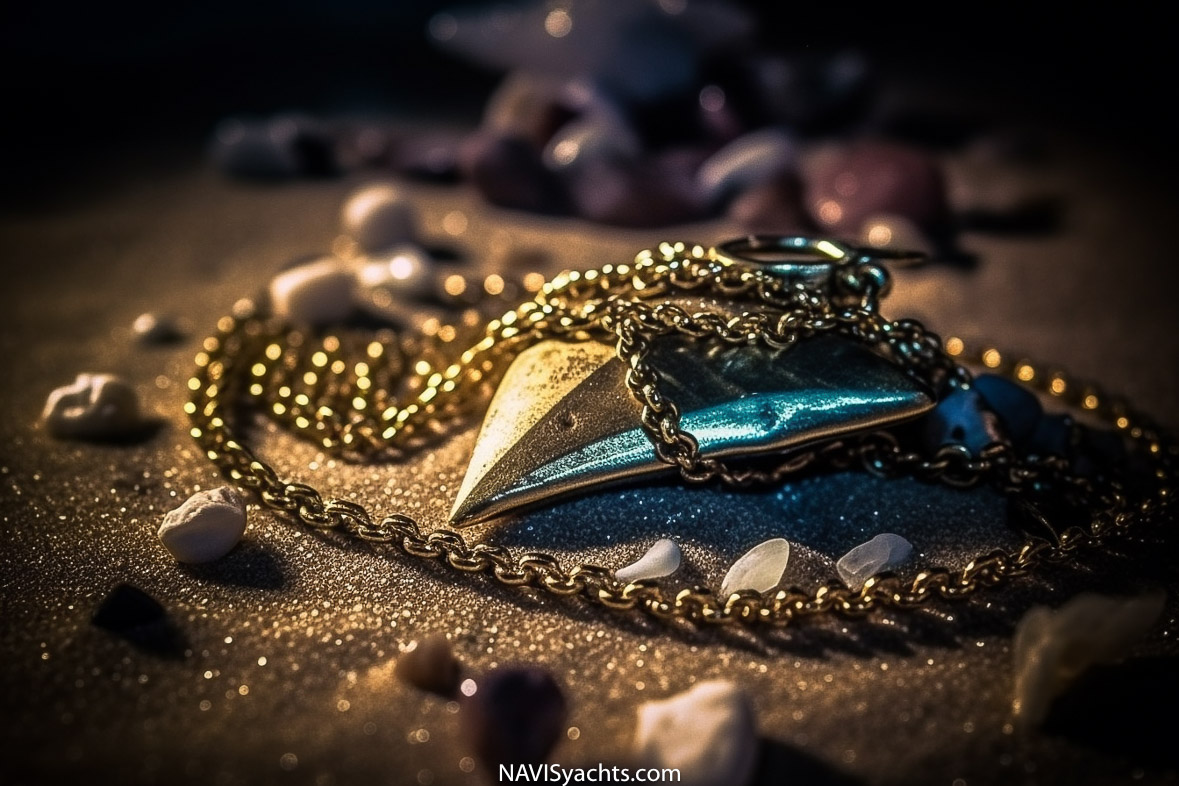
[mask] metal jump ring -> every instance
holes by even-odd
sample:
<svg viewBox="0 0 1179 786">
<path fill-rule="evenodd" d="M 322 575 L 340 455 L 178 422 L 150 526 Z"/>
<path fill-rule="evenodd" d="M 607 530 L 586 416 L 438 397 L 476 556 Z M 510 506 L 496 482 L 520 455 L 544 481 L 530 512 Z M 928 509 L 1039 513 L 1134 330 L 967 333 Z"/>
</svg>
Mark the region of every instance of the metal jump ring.
<svg viewBox="0 0 1179 786">
<path fill-rule="evenodd" d="M 851 263 L 856 265 L 875 264 L 886 261 L 894 263 L 916 263 L 926 259 L 925 253 L 854 247 L 836 240 L 797 235 L 750 235 L 729 240 L 712 249 L 713 258 L 723 262 L 756 265 L 783 276 L 819 283 L 828 280 L 834 265 Z"/>
</svg>

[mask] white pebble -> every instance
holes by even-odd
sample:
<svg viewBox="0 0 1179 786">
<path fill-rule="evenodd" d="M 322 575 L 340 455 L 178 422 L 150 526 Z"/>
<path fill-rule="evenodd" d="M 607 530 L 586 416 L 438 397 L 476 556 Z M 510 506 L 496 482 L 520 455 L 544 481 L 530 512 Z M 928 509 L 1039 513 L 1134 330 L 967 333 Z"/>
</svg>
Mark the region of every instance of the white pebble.
<svg viewBox="0 0 1179 786">
<path fill-rule="evenodd" d="M 158 532 L 158 537 L 170 553 L 181 563 L 202 563 L 215 560 L 229 553 L 240 540 L 246 528 L 246 506 L 240 494 L 232 487 L 225 486 L 198 492 L 190 497 L 177 508 L 167 513 Z"/>
<path fill-rule="evenodd" d="M 664 700 L 644 703 L 638 708 L 635 741 L 635 757 L 644 767 L 675 768 L 680 771 L 681 783 L 690 786 L 743 786 L 751 779 L 756 761 L 758 742 L 754 712 L 748 697 L 735 683 L 725 680 L 712 680 L 697 684 L 690 690 Z"/>
<path fill-rule="evenodd" d="M 788 563 L 790 552 L 790 543 L 782 538 L 768 540 L 754 547 L 734 562 L 722 581 L 720 592 L 721 598 L 728 598 L 731 594 L 740 590 L 750 590 L 763 593 L 775 588 L 781 580 Z"/>
<path fill-rule="evenodd" d="M 353 311 L 356 280 L 354 271 L 334 258 L 326 257 L 321 260 L 303 264 L 280 273 L 271 280 L 269 289 L 273 314 L 292 323 L 320 325 L 340 321 Z"/>
<path fill-rule="evenodd" d="M 55 389 L 49 396 L 42 414 L 42 419 L 50 434 L 60 438 L 104 439 L 123 437 L 141 425 L 138 398 L 134 388 L 124 379 L 110 374 L 81 373 L 72 384 Z"/>
<path fill-rule="evenodd" d="M 427 296 L 434 293 L 434 282 L 431 272 L 433 260 L 426 251 L 413 244 L 404 244 L 386 253 L 371 257 L 362 264 L 357 275 L 362 290 L 383 289 L 393 293 L 419 297 Z"/>
<path fill-rule="evenodd" d="M 366 186 L 354 193 L 345 203 L 341 212 L 342 231 L 352 237 L 365 252 L 373 253 L 385 250 L 397 244 L 413 240 L 416 236 L 417 214 L 413 204 L 399 189 L 387 184 Z"/>
<path fill-rule="evenodd" d="M 633 563 L 617 570 L 615 574 L 618 579 L 623 582 L 628 582 L 665 577 L 675 572 L 680 566 L 682 554 L 680 546 L 674 541 L 669 539 L 660 539 L 640 558 Z"/>
<path fill-rule="evenodd" d="M 140 342 L 146 344 L 159 344 L 173 341 L 181 337 L 182 333 L 175 319 L 169 316 L 158 315 L 149 311 L 138 316 L 132 324 L 132 331 Z"/>
<path fill-rule="evenodd" d="M 717 203 L 740 191 L 766 181 L 783 172 L 794 168 L 797 156 L 795 144 L 785 133 L 777 129 L 770 128 L 749 133 L 735 139 L 710 156 L 700 167 L 696 175 L 697 185 L 702 196 L 709 202 Z"/>
<path fill-rule="evenodd" d="M 1127 654 L 1131 646 L 1146 633 L 1162 613 L 1166 597 L 1163 591 L 1130 598 L 1114 598 L 1091 593 L 1078 595 L 1056 611 L 1043 606 L 1031 609 L 1019 622 L 1014 639 L 1015 690 L 1012 706 L 1015 717 L 1022 728 L 1032 728 L 1044 720 L 1054 699 L 1077 677 L 1092 665 L 1119 660 Z"/>
<path fill-rule="evenodd" d="M 837 562 L 836 569 L 839 575 L 848 588 L 858 591 L 867 579 L 883 571 L 890 570 L 904 563 L 911 556 L 912 546 L 907 540 L 897 534 L 883 533 L 852 549 Z"/>
</svg>

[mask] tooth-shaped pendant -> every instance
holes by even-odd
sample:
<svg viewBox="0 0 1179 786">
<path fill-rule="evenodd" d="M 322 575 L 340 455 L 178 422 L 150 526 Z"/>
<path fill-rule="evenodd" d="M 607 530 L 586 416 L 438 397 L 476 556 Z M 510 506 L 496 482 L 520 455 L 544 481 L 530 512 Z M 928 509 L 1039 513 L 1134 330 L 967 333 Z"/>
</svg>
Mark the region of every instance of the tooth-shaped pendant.
<svg viewBox="0 0 1179 786">
<path fill-rule="evenodd" d="M 452 523 L 466 525 L 490 519 L 573 492 L 673 469 L 659 460 L 640 422 L 641 406 L 625 385 L 626 368 L 610 347 L 592 342 L 570 343 L 549 340 L 523 351 L 508 369 L 490 405 L 467 472 L 451 514 Z M 680 407 L 682 428 L 696 437 L 702 455 L 729 457 L 784 451 L 816 441 L 882 428 L 919 415 L 932 407 L 933 401 L 919 385 L 893 365 L 854 340 L 823 334 L 780 351 L 757 345 L 711 348 L 664 339 L 653 343 L 649 360 L 662 376 L 661 390 Z"/>
</svg>

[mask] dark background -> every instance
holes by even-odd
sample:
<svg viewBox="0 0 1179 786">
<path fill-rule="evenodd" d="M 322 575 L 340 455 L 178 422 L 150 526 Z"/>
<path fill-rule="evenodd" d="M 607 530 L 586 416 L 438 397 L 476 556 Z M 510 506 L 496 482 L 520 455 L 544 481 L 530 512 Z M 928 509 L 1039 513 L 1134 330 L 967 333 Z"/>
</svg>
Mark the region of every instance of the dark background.
<svg viewBox="0 0 1179 786">
<path fill-rule="evenodd" d="M 428 18 L 452 2 L 377 3 L 366 0 L 314 0 L 247 3 L 211 0 L 154 5 L 20 3 L 6 5 L 0 31 L 8 139 L 3 205 L 13 210 L 81 181 L 103 162 L 179 143 L 196 152 L 215 122 L 224 115 L 298 109 L 316 112 L 385 111 L 476 120 L 481 102 L 498 77 L 435 50 L 424 37 Z M 932 7 L 877 3 L 745 3 L 759 17 L 762 46 L 787 52 L 859 48 L 881 67 L 913 78 L 952 82 L 967 91 L 1076 128 L 1084 135 L 1125 147 L 1127 163 L 1169 178 L 1175 170 L 1173 102 L 1176 58 L 1169 30 L 1156 13 L 1120 6 L 1106 10 L 1058 9 L 1027 2 L 1014 11 L 990 4 L 945 3 Z"/>
</svg>

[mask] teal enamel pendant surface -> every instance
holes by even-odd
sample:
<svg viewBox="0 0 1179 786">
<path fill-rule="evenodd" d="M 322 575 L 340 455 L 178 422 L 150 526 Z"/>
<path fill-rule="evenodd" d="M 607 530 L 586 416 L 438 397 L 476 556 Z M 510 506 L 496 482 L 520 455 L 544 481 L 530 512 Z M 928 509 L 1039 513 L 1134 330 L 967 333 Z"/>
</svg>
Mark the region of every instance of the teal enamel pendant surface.
<svg viewBox="0 0 1179 786">
<path fill-rule="evenodd" d="M 568 343 L 549 339 L 522 352 L 509 367 L 489 407 L 470 464 L 451 514 L 451 523 L 467 525 L 506 515 L 574 493 L 659 473 L 674 473 L 674 468 L 658 460 L 652 443 L 640 424 L 641 406 L 625 385 L 626 367 L 611 347 L 593 342 Z M 861 344 L 838 335 L 822 335 L 778 351 L 759 345 L 705 347 L 671 340 L 655 342 L 649 358 L 662 377 L 661 390 L 680 407 L 682 428 L 696 438 L 703 456 L 738 457 L 781 452 L 846 435 L 881 429 L 918 416 L 933 407 L 934 400 L 917 382 Z"/>
</svg>

